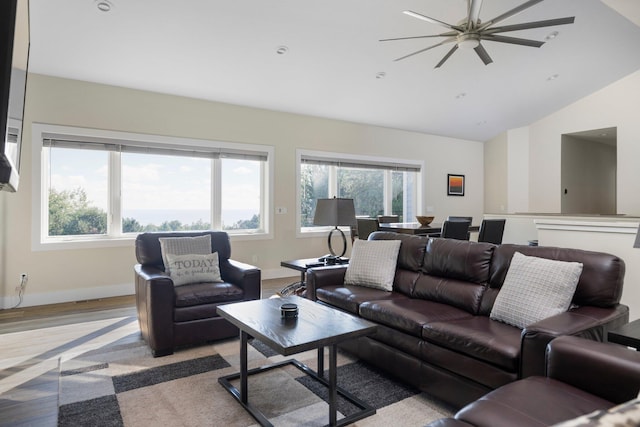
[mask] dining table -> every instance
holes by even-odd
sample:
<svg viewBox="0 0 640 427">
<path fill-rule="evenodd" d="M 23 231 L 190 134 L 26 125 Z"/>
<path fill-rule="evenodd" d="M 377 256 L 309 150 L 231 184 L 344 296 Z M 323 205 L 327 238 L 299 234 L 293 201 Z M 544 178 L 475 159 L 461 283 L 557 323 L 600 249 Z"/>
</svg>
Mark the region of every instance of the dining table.
<svg viewBox="0 0 640 427">
<path fill-rule="evenodd" d="M 421 235 L 436 234 L 441 233 L 442 228 L 442 224 L 431 224 L 424 226 L 417 222 L 404 222 L 400 223 L 380 223 L 378 229 L 380 231 L 387 231 L 406 234 Z M 475 232 L 479 231 L 479 226 L 469 226 L 469 232 Z"/>
</svg>

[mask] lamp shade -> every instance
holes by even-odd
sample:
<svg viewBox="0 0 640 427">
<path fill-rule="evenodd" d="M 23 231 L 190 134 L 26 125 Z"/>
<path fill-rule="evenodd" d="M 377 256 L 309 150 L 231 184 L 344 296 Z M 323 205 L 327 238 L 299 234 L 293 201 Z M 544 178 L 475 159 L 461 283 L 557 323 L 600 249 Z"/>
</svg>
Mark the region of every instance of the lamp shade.
<svg viewBox="0 0 640 427">
<path fill-rule="evenodd" d="M 633 247 L 636 248 L 640 248 L 640 226 L 639 224 L 638 231 L 636 237 L 635 242 Z"/>
<path fill-rule="evenodd" d="M 355 209 L 353 199 L 341 198 L 332 198 L 330 199 L 318 199 L 317 202 L 314 218 L 313 225 L 334 226 L 356 226 Z"/>
</svg>

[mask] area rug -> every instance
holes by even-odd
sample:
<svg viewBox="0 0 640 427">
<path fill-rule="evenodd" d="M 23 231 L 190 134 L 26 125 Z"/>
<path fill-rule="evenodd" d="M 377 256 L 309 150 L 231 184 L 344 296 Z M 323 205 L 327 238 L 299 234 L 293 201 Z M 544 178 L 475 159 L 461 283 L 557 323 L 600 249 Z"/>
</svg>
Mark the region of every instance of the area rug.
<svg viewBox="0 0 640 427">
<path fill-rule="evenodd" d="M 137 333 L 103 348 L 82 354 L 61 363 L 58 426 L 141 426 L 152 425 L 175 426 L 255 426 L 256 422 L 217 381 L 219 377 L 237 372 L 239 368 L 239 340 L 235 339 L 213 344 L 179 350 L 169 356 L 154 358 Z M 343 353 L 338 354 L 338 385 L 377 408 L 377 414 L 352 424 L 356 426 L 423 426 L 433 420 L 452 415 L 450 410 L 427 395 L 398 382 L 374 368 Z M 322 426 L 328 424 L 327 392 L 325 387 L 293 366 L 287 366 L 249 377 L 249 402 L 258 407 L 275 426 Z M 248 351 L 250 369 L 285 359 L 259 341 L 253 339 Z M 297 355 L 297 359 L 315 369 L 317 352 L 311 351 Z M 338 403 L 339 417 L 347 416 L 356 409 L 340 398 Z"/>
</svg>

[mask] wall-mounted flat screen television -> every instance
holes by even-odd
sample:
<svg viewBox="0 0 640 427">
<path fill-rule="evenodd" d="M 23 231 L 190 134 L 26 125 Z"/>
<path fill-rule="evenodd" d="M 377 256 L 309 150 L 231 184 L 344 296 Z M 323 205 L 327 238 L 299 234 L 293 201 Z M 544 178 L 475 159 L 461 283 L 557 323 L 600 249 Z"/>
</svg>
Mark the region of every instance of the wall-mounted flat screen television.
<svg viewBox="0 0 640 427">
<path fill-rule="evenodd" d="M 0 177 L 0 190 L 17 192 L 19 182 L 21 146 L 25 96 L 29 51 L 29 21 L 28 0 L 1 0 L 0 5 L 0 133 Z"/>
</svg>

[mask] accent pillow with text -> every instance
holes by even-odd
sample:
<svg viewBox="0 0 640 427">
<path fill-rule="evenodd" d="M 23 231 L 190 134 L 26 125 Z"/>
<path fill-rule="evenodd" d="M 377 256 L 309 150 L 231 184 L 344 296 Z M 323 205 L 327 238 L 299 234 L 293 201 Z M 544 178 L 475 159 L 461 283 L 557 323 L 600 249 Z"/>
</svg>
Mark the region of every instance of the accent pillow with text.
<svg viewBox="0 0 640 427">
<path fill-rule="evenodd" d="M 206 255 L 198 254 L 175 255 L 167 254 L 168 261 L 170 269 L 170 276 L 174 282 L 174 286 L 179 286 L 193 283 L 210 282 L 222 282 L 219 266 L 219 261 L 218 252 L 207 254 Z"/>
</svg>

